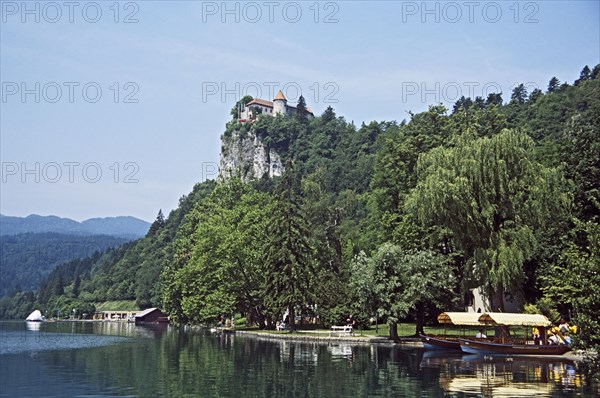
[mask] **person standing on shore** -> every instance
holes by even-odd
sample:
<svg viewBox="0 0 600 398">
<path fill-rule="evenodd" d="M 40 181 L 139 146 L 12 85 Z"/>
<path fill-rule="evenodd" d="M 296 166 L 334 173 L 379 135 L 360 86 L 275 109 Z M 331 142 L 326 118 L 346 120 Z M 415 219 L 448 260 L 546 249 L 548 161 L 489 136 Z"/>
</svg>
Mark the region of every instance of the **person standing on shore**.
<svg viewBox="0 0 600 398">
<path fill-rule="evenodd" d="M 354 319 L 352 314 L 350 314 L 346 321 L 347 326 L 351 326 L 354 330 L 356 323 L 355 319 Z"/>
</svg>

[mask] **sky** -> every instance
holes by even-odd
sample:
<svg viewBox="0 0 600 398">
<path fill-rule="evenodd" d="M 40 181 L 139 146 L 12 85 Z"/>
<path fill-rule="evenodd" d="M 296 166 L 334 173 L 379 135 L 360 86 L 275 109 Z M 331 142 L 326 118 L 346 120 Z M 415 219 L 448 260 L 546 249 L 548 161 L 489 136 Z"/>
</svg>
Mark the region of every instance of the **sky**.
<svg viewBox="0 0 600 398">
<path fill-rule="evenodd" d="M 592 67 L 600 62 L 600 1 L 435 1 L 259 1 L 255 2 L 189 1 L 55 1 L 0 1 L 0 31 L 0 155 L 1 159 L 0 214 L 18 216 L 31 214 L 56 215 L 81 221 L 87 218 L 128 215 L 152 222 L 161 208 L 167 215 L 196 183 L 217 177 L 221 136 L 234 103 L 245 94 L 270 100 L 280 88 L 293 104 L 301 93 L 317 115 L 331 105 L 339 115 L 359 126 L 362 122 L 410 119 L 409 113 L 422 111 L 439 102 L 449 107 L 462 95 L 473 97 L 501 91 L 506 101 L 514 85 L 545 89 L 551 76 L 572 84 L 585 64 Z"/>
</svg>

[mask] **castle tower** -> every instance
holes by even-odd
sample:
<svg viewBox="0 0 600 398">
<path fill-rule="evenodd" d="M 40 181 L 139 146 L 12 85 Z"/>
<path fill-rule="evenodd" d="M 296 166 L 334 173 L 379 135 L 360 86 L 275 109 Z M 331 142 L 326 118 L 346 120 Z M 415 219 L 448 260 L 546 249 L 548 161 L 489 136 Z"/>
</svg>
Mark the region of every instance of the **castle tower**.
<svg viewBox="0 0 600 398">
<path fill-rule="evenodd" d="M 273 101 L 273 114 L 275 115 L 280 114 L 284 114 L 284 116 L 287 112 L 287 100 L 281 90 L 279 90 L 275 97 Z"/>
</svg>

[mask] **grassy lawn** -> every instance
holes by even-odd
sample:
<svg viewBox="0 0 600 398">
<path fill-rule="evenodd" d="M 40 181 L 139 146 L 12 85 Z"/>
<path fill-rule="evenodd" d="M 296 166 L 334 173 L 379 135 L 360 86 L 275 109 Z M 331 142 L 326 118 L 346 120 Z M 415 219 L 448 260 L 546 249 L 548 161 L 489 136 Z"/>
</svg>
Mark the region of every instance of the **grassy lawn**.
<svg viewBox="0 0 600 398">
<path fill-rule="evenodd" d="M 119 310 L 128 311 L 139 310 L 135 300 L 121 300 L 117 301 L 108 301 L 97 303 L 95 303 L 96 311 L 121 311 Z"/>
</svg>

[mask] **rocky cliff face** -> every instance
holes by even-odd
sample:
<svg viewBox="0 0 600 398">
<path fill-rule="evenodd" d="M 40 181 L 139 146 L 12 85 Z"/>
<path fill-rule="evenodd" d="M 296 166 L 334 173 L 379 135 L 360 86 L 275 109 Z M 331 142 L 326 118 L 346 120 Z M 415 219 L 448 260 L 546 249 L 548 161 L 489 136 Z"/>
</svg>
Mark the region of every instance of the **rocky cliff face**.
<svg viewBox="0 0 600 398">
<path fill-rule="evenodd" d="M 230 137 L 223 136 L 222 141 L 220 159 L 220 177 L 225 178 L 233 176 L 238 176 L 245 182 L 263 177 L 265 174 L 269 177 L 280 176 L 283 170 L 281 159 L 279 155 L 267 147 L 259 137 L 251 132 L 242 132 L 234 131 Z"/>
</svg>

